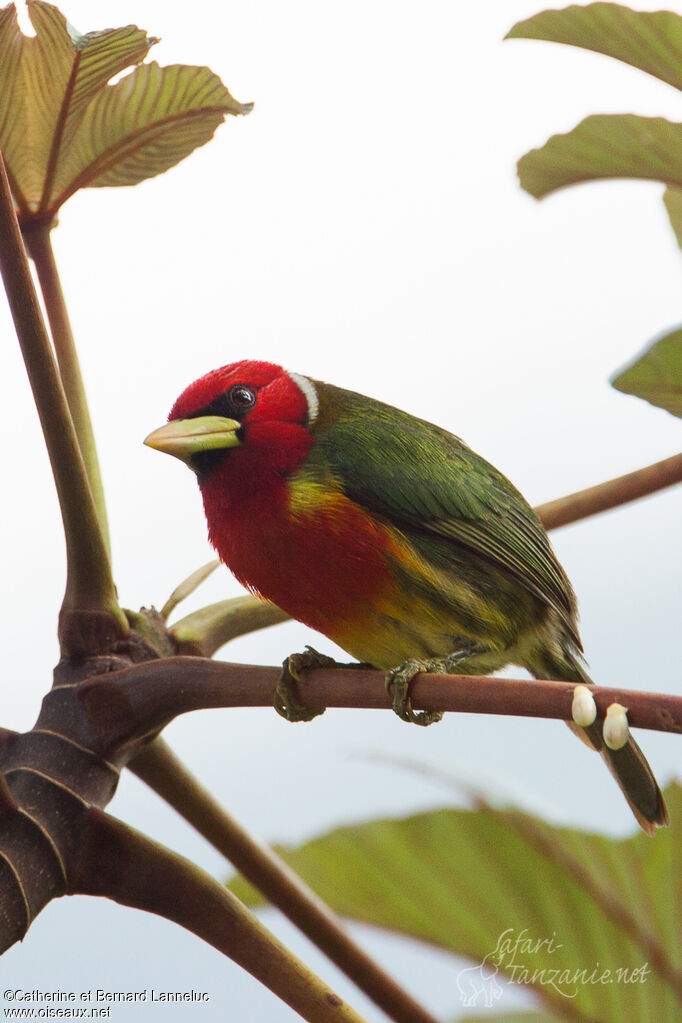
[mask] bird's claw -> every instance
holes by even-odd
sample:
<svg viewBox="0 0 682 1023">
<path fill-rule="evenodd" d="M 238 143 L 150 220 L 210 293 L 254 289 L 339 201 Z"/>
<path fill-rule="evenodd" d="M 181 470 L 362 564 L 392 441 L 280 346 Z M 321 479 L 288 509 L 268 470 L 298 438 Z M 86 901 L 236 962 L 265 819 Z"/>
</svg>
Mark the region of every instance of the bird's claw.
<svg viewBox="0 0 682 1023">
<path fill-rule="evenodd" d="M 443 719 L 443 711 L 424 711 L 414 712 L 409 691 L 410 685 L 416 675 L 430 670 L 431 663 L 414 659 L 410 659 L 386 674 L 386 691 L 393 696 L 393 710 L 403 721 L 426 727 Z"/>
<path fill-rule="evenodd" d="M 393 711 L 404 721 L 422 726 L 427 726 L 443 719 L 443 711 L 414 711 L 409 693 L 410 685 L 417 674 L 431 672 L 448 674 L 457 673 L 463 663 L 474 655 L 485 652 L 485 648 L 473 642 L 463 641 L 461 647 L 445 657 L 422 660 L 416 659 L 409 659 L 386 674 L 386 689 L 389 694 L 393 693 Z"/>
<path fill-rule="evenodd" d="M 290 722 L 309 721 L 325 712 L 325 707 L 318 708 L 305 706 L 297 701 L 294 695 L 294 687 L 302 682 L 299 672 L 311 668 L 335 666 L 337 662 L 332 658 L 322 654 L 307 645 L 305 652 L 292 654 L 284 660 L 281 673 L 273 697 L 273 705 L 278 714 Z"/>
</svg>

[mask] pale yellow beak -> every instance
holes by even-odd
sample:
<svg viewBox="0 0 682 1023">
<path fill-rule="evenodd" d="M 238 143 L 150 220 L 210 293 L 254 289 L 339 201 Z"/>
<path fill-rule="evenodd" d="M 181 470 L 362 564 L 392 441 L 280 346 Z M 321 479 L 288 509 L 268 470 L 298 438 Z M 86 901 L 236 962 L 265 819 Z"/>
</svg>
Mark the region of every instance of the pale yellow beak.
<svg viewBox="0 0 682 1023">
<path fill-rule="evenodd" d="M 237 435 L 241 424 L 235 420 L 217 416 L 205 416 L 191 419 L 172 421 L 149 434 L 144 441 L 146 445 L 178 458 L 193 469 L 192 458 L 198 453 L 235 447 L 241 443 Z"/>
</svg>

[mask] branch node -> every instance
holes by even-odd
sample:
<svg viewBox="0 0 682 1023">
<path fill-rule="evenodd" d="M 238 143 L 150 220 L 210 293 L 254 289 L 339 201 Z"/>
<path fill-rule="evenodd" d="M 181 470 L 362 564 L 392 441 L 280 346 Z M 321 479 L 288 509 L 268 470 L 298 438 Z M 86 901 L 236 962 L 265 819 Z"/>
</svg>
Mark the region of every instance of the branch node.
<svg viewBox="0 0 682 1023">
<path fill-rule="evenodd" d="M 58 633 L 63 657 L 83 659 L 101 654 L 114 648 L 124 635 L 121 620 L 112 613 L 103 610 L 89 609 L 72 609 L 62 608 L 59 617 Z"/>
</svg>

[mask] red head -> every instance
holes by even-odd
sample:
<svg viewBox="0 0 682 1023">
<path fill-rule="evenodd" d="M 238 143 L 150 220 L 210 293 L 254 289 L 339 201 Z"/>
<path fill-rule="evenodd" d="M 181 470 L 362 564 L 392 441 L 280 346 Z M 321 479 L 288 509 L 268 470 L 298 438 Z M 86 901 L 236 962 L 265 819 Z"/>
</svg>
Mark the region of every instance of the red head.
<svg viewBox="0 0 682 1023">
<path fill-rule="evenodd" d="M 169 420 L 186 419 L 206 415 L 218 415 L 237 419 L 243 424 L 266 421 L 291 422 L 305 425 L 308 415 L 308 404 L 300 386 L 292 376 L 281 367 L 271 363 L 248 360 L 243 360 L 212 371 L 190 384 L 176 401 L 169 415 Z"/>
<path fill-rule="evenodd" d="M 146 439 L 150 445 L 180 457 L 197 473 L 202 486 L 215 475 L 217 469 L 229 461 L 232 472 L 249 475 L 252 481 L 276 473 L 280 479 L 299 466 L 309 451 L 312 441 L 308 428 L 317 414 L 316 387 L 306 378 L 286 372 L 282 367 L 270 363 L 246 360 L 216 369 L 192 383 L 178 398 L 169 414 L 169 424 Z"/>
</svg>

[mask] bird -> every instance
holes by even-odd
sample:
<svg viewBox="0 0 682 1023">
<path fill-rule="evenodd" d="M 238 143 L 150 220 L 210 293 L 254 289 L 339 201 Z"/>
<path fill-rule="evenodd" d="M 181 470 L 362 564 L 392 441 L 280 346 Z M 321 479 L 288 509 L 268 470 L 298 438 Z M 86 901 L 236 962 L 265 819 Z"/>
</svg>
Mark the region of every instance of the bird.
<svg viewBox="0 0 682 1023">
<path fill-rule="evenodd" d="M 409 684 L 420 671 L 486 675 L 512 663 L 527 669 L 533 677 L 592 685 L 583 660 L 574 591 L 535 512 L 507 478 L 460 439 L 439 426 L 377 400 L 262 361 L 243 360 L 217 368 L 191 383 L 175 401 L 166 424 L 146 437 L 146 445 L 179 458 L 195 472 L 203 500 L 209 539 L 223 562 L 246 588 L 330 639 L 359 662 L 383 671 L 396 714 L 405 721 L 428 726 L 443 716 L 439 711 L 413 711 Z M 642 829 L 650 835 L 669 822 L 665 802 L 649 764 L 631 734 L 620 750 L 605 744 L 600 722 L 583 727 L 567 722 L 589 747 L 600 752 Z M 278 712 L 292 721 L 311 719 L 323 710 L 298 705 L 294 686 L 304 668 L 335 662 L 311 648 L 286 659 L 273 701 Z"/>
</svg>

